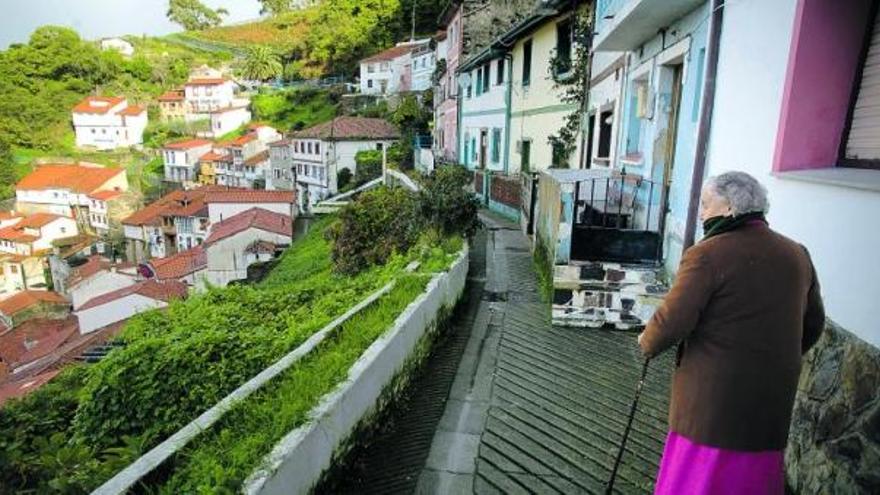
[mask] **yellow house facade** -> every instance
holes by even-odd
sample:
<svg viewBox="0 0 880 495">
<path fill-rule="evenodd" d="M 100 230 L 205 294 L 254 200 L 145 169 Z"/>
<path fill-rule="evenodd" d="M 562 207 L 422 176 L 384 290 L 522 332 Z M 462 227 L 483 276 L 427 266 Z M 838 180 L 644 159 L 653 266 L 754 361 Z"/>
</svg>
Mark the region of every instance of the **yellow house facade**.
<svg viewBox="0 0 880 495">
<path fill-rule="evenodd" d="M 549 137 L 557 134 L 564 125 L 567 116 L 578 111 L 577 105 L 561 101 L 563 90 L 556 88 L 550 69 L 553 56 L 560 50 L 574 58 L 575 48 L 571 45 L 573 18 L 571 9 L 561 8 L 557 10 L 542 9 L 527 18 L 501 38 L 501 42 L 507 46 L 512 57 L 512 67 L 509 139 L 510 172 L 537 171 L 549 168 L 579 168 L 578 164 L 582 139 L 577 139 L 576 150 L 566 157 L 561 152 L 555 159 Z"/>
</svg>

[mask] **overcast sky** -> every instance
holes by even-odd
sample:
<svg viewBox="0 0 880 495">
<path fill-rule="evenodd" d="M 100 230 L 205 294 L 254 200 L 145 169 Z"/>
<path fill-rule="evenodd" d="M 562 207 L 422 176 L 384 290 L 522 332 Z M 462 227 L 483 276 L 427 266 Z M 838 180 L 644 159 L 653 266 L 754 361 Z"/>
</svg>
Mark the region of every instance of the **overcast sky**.
<svg viewBox="0 0 880 495">
<path fill-rule="evenodd" d="M 0 0 L 3 5 L 3 14 L 0 18 L 0 49 L 5 49 L 12 43 L 27 41 L 31 32 L 39 26 L 48 24 L 69 26 L 75 29 L 85 38 L 90 39 L 127 34 L 140 34 L 158 35 L 181 31 L 180 27 L 165 18 L 168 0 Z M 259 17 L 259 0 L 201 0 L 207 5 L 214 7 L 224 7 L 230 12 L 225 22 L 236 22 Z"/>
</svg>

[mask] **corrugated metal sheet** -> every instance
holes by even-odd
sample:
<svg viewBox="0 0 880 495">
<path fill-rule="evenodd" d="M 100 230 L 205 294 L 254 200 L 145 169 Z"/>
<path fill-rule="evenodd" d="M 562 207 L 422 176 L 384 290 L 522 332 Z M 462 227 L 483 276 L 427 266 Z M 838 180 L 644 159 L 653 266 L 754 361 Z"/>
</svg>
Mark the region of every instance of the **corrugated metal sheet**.
<svg viewBox="0 0 880 495">
<path fill-rule="evenodd" d="M 852 159 L 875 160 L 880 159 L 880 14 L 875 20 L 872 38 L 864 68 L 847 143 L 846 152 L 846 157 Z"/>
</svg>

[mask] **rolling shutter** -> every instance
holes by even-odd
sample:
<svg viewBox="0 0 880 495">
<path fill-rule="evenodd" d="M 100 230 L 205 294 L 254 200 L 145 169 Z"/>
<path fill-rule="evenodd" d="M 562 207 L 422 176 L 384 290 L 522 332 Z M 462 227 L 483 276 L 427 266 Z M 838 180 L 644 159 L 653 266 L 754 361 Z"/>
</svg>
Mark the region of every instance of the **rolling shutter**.
<svg viewBox="0 0 880 495">
<path fill-rule="evenodd" d="M 860 85 L 847 142 L 846 151 L 846 159 L 869 160 L 880 160 L 880 14 L 874 21 L 871 41 L 864 66 Z"/>
</svg>

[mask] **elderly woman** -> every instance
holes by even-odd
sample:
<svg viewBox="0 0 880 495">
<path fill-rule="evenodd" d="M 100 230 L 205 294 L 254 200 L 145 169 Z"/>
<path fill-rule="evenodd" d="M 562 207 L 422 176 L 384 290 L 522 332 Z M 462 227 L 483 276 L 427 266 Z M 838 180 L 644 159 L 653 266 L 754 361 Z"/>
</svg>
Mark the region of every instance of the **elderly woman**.
<svg viewBox="0 0 880 495">
<path fill-rule="evenodd" d="M 684 254 L 674 285 L 638 340 L 644 355 L 652 357 L 679 343 L 672 387 L 668 435 L 654 493 L 661 494 L 782 494 L 784 490 L 783 457 L 803 354 L 816 342 L 824 325 L 824 311 L 817 279 L 806 248 L 770 229 L 764 216 L 769 207 L 765 190 L 755 178 L 741 172 L 729 172 L 710 179 L 702 192 L 701 211 L 705 237 Z"/>
</svg>

